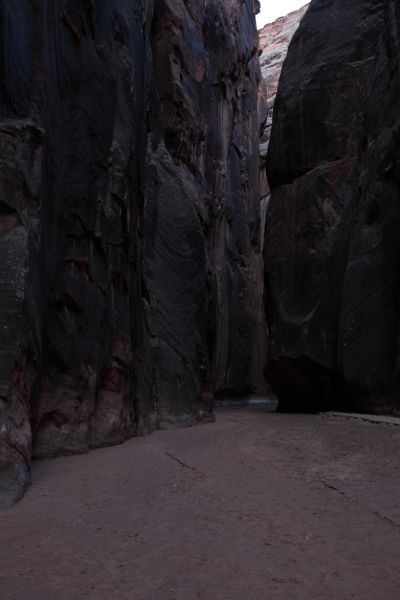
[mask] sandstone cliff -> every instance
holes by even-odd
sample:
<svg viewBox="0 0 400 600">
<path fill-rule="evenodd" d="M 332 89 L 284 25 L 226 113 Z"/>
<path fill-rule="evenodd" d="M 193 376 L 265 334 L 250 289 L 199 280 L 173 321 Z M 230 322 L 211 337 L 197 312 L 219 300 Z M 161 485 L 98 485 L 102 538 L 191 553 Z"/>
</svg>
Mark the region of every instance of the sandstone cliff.
<svg viewBox="0 0 400 600">
<path fill-rule="evenodd" d="M 213 392 L 241 393 L 263 386 L 264 338 L 259 210 L 257 90 L 260 77 L 253 1 L 213 0 L 187 3 L 182 0 L 84 1 L 68 0 L 50 4 L 35 0 L 18 3 L 2 0 L 0 7 L 1 60 L 0 69 L 0 496 L 4 505 L 18 499 L 29 482 L 30 458 L 82 452 L 169 424 L 191 424 L 212 416 Z"/>
<path fill-rule="evenodd" d="M 308 4 L 301 8 L 275 20 L 274 22 L 266 24 L 259 32 L 259 48 L 262 78 L 259 90 L 260 147 L 260 166 L 261 170 L 260 185 L 262 241 L 264 238 L 264 227 L 267 208 L 270 197 L 270 190 L 266 174 L 266 160 L 272 124 L 273 112 L 277 90 L 282 68 L 290 42 L 301 21 L 308 7 Z"/>
<path fill-rule="evenodd" d="M 400 119 L 397 105 L 400 91 L 399 54 L 400 7 L 396 1 L 354 0 L 314 1 L 293 38 L 283 70 L 275 107 L 268 161 L 268 177 L 273 191 L 267 218 L 265 258 L 265 280 L 271 343 L 267 374 L 279 397 L 283 409 L 313 410 L 324 406 L 387 412 L 400 409 L 399 376 L 399 291 L 400 287 L 399 252 L 399 137 Z"/>
<path fill-rule="evenodd" d="M 262 141 L 266 146 L 262 147 L 266 156 L 267 142 L 269 142 L 272 123 L 273 109 L 279 82 L 284 61 L 287 55 L 289 45 L 294 34 L 298 28 L 301 20 L 306 12 L 309 5 L 307 4 L 301 8 L 275 20 L 274 22 L 266 24 L 259 32 L 260 60 L 263 84 L 260 88 L 261 95 L 265 102 L 267 113 L 262 115 L 263 121 Z"/>
</svg>

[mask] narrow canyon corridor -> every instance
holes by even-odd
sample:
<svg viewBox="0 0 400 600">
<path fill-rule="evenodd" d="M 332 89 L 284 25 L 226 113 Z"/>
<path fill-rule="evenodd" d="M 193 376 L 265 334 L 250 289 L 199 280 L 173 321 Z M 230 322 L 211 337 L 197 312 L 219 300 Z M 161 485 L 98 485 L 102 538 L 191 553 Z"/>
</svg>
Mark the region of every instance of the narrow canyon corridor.
<svg viewBox="0 0 400 600">
<path fill-rule="evenodd" d="M 337 599 L 394 600 L 400 598 L 400 510 L 399 503 L 400 427 L 320 414 L 311 416 L 271 413 L 260 407 L 218 411 L 216 422 L 195 428 L 163 431 L 83 455 L 34 462 L 33 484 L 19 504 L 1 513 L 0 582 L 1 600 L 73 600 L 86 598 L 96 600 L 286 600 Z"/>
<path fill-rule="evenodd" d="M 0 600 L 400 600 L 400 119 L 400 0 L 291 0 L 0 0 Z M 278 19 L 261 21 L 274 3 Z"/>
</svg>

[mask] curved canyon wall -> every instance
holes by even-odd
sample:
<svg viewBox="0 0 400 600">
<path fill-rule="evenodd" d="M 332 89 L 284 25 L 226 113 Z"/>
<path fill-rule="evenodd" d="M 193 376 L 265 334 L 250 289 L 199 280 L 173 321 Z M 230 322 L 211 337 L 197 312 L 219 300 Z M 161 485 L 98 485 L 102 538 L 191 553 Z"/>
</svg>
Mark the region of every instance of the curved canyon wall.
<svg viewBox="0 0 400 600">
<path fill-rule="evenodd" d="M 267 168 L 272 195 L 267 218 L 265 257 L 265 282 L 271 345 L 266 373 L 280 399 L 281 410 L 314 410 L 322 407 L 387 412 L 400 409 L 399 367 L 400 363 L 399 340 L 400 241 L 399 232 L 399 138 L 400 117 L 397 107 L 400 90 L 399 55 L 400 7 L 396 1 L 356 0 L 314 0 L 294 37 L 284 66 L 276 100 Z"/>
<path fill-rule="evenodd" d="M 259 32 L 259 43 L 260 63 L 262 76 L 259 91 L 260 150 L 260 169 L 261 227 L 262 245 L 264 240 L 266 214 L 270 198 L 270 189 L 266 172 L 266 162 L 272 125 L 274 105 L 278 86 L 284 61 L 287 55 L 289 44 L 303 17 L 308 7 L 307 3 L 306 5 L 265 25 Z"/>
<path fill-rule="evenodd" d="M 0 0 L 0 118 L 0 496 L 4 505 L 18 499 L 28 483 L 31 457 L 46 457 L 84 451 L 171 424 L 192 424 L 212 416 L 213 393 L 243 393 L 264 387 L 262 368 L 265 356 L 260 239 L 257 92 L 260 75 L 253 0 L 192 2 L 180 0 L 84 1 Z"/>
<path fill-rule="evenodd" d="M 261 141 L 263 145 L 261 148 L 262 154 L 266 156 L 268 144 L 271 132 L 274 104 L 284 61 L 287 55 L 289 45 L 294 34 L 298 28 L 303 17 L 310 5 L 306 4 L 302 7 L 286 15 L 278 18 L 274 21 L 265 25 L 259 32 L 260 58 L 260 62 L 262 77 L 262 84 L 260 87 L 260 94 L 264 103 L 265 108 L 261 115 L 262 121 Z"/>
</svg>

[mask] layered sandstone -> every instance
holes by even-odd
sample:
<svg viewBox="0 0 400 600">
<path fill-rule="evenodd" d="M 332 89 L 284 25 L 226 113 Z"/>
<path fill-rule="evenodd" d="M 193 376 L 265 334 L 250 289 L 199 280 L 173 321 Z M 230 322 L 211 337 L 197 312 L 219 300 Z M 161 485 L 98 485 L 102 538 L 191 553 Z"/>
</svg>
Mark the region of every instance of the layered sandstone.
<svg viewBox="0 0 400 600">
<path fill-rule="evenodd" d="M 267 166 L 272 195 L 267 217 L 265 257 L 265 281 L 271 344 L 267 373 L 284 409 L 313 410 L 323 407 L 389 412 L 400 408 L 399 296 L 400 272 L 398 267 L 400 211 L 398 190 L 400 175 L 398 160 L 400 121 L 398 103 L 400 89 L 399 52 L 400 9 L 397 1 L 377 2 L 373 0 L 339 0 L 324 2 L 313 0 L 292 41 L 283 70 L 276 101 Z"/>
<path fill-rule="evenodd" d="M 16 3 L 5 0 L 0 7 L 0 26 L 4 49 L 0 66 L 0 493 L 4 505 L 20 497 L 28 483 L 31 458 L 81 452 L 172 424 L 192 424 L 212 416 L 213 392 L 243 393 L 263 386 L 262 368 L 265 344 L 262 299 L 262 263 L 260 249 L 257 89 L 260 77 L 253 0 L 192 2 L 182 0 L 78 1 Z"/>
</svg>

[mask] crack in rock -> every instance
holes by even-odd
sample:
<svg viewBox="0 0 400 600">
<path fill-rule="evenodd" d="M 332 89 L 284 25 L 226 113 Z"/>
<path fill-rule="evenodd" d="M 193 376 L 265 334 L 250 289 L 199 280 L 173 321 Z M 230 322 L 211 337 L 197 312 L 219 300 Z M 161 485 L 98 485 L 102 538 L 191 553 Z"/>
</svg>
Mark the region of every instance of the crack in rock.
<svg viewBox="0 0 400 600">
<path fill-rule="evenodd" d="M 393 520 L 389 517 L 383 514 L 376 510 L 371 512 L 373 513 L 372 514 L 381 520 L 386 522 L 391 525 L 397 528 L 400 528 L 400 523 L 397 522 Z M 319 480 L 323 485 L 329 489 L 330 489 L 339 493 L 349 500 L 353 500 L 353 498 L 338 488 L 330 484 L 323 480 Z"/>
<path fill-rule="evenodd" d="M 320 480 L 320 481 L 323 485 L 329 489 L 330 489 L 339 493 L 345 497 L 349 499 L 351 498 L 345 493 L 345 492 L 338 488 L 330 484 L 323 480 Z"/>
<path fill-rule="evenodd" d="M 395 528 L 400 528 L 400 524 L 388 517 L 382 514 L 378 511 L 373 511 L 373 514 L 381 520 L 388 522 L 391 525 L 397 527 Z"/>
<path fill-rule="evenodd" d="M 179 459 L 179 458 L 168 452 L 165 452 L 166 455 L 170 458 L 175 461 L 183 467 L 186 468 L 190 469 L 194 471 L 198 471 L 197 470 L 196 468 L 185 463 Z"/>
</svg>

